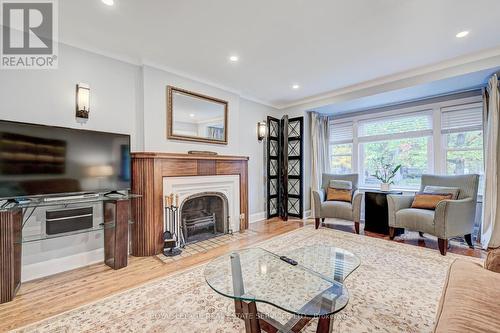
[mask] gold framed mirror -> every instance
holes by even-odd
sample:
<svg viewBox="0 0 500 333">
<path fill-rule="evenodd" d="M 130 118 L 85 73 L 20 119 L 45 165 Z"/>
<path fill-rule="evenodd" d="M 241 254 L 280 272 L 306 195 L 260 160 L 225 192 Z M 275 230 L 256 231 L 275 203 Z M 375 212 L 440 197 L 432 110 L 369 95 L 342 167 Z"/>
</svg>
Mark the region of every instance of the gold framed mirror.
<svg viewBox="0 0 500 333">
<path fill-rule="evenodd" d="M 171 86 L 167 86 L 167 138 L 170 139 L 220 144 L 227 144 L 228 118 L 228 102 L 223 100 Z"/>
</svg>

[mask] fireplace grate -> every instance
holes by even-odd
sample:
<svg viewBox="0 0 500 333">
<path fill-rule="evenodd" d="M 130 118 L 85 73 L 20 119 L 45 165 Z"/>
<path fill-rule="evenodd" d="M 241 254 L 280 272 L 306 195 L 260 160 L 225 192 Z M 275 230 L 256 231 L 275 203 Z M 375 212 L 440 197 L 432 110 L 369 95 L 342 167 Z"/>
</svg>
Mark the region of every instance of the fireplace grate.
<svg viewBox="0 0 500 333">
<path fill-rule="evenodd" d="M 204 229 L 212 229 L 214 234 L 216 234 L 216 217 L 215 213 L 211 213 L 213 214 L 209 214 L 197 217 L 191 218 L 184 218 L 183 221 L 184 234 L 189 235 L 199 230 Z"/>
</svg>

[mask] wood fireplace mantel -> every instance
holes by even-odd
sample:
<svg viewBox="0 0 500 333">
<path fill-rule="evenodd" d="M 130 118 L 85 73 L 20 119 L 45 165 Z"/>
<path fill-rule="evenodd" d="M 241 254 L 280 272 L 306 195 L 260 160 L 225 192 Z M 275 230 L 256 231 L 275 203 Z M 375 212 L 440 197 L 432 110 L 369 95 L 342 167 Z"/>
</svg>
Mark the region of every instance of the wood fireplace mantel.
<svg viewBox="0 0 500 333">
<path fill-rule="evenodd" d="M 135 201 L 132 208 L 132 212 L 135 223 L 132 228 L 132 256 L 149 256 L 161 253 L 163 248 L 163 177 L 201 176 L 218 175 L 240 175 L 240 213 L 242 217 L 240 221 L 240 230 L 248 229 L 248 157 L 217 155 L 202 155 L 170 153 L 141 152 L 132 154 L 132 192 L 143 196 Z"/>
</svg>

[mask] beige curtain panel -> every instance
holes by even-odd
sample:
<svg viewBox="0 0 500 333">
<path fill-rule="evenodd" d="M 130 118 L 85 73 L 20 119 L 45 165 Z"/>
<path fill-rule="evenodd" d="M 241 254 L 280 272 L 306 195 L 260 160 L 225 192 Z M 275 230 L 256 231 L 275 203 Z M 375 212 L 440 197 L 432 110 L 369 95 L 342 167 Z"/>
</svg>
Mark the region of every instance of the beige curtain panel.
<svg viewBox="0 0 500 333">
<path fill-rule="evenodd" d="M 318 190 L 321 185 L 322 174 L 329 172 L 330 168 L 329 163 L 329 117 L 315 112 L 310 112 L 311 140 L 311 202 L 313 199 L 312 190 Z M 311 207 L 315 206 L 313 201 Z"/>
<path fill-rule="evenodd" d="M 500 125 L 499 121 L 500 115 L 500 95 L 498 85 L 498 76 L 494 75 L 489 81 L 487 90 L 488 96 L 486 100 L 487 104 L 485 107 L 485 131 L 484 135 L 485 143 L 485 192 L 483 202 L 483 218 L 481 242 L 485 249 L 499 247 L 500 245 L 500 204 L 498 192 L 500 178 L 499 177 L 499 168 L 500 161 L 498 152 L 500 148 L 499 137 L 499 133 Z"/>
</svg>

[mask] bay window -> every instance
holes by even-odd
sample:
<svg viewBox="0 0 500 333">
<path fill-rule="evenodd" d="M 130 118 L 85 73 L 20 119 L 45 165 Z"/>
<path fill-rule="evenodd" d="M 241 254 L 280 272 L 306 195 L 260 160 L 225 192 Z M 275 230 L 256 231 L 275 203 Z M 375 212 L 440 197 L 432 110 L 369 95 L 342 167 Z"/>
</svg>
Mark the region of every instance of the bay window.
<svg viewBox="0 0 500 333">
<path fill-rule="evenodd" d="M 483 132 L 482 103 L 480 97 L 471 97 L 466 99 L 452 100 L 404 109 L 371 114 L 367 113 L 330 121 L 330 164 L 332 173 L 359 173 L 361 187 L 378 187 L 381 182 L 373 176 L 380 166 L 388 164 L 395 166 L 402 164 L 394 179 L 394 188 L 418 190 L 423 173 L 430 173 L 455 175 L 472 173 L 483 174 Z"/>
</svg>

